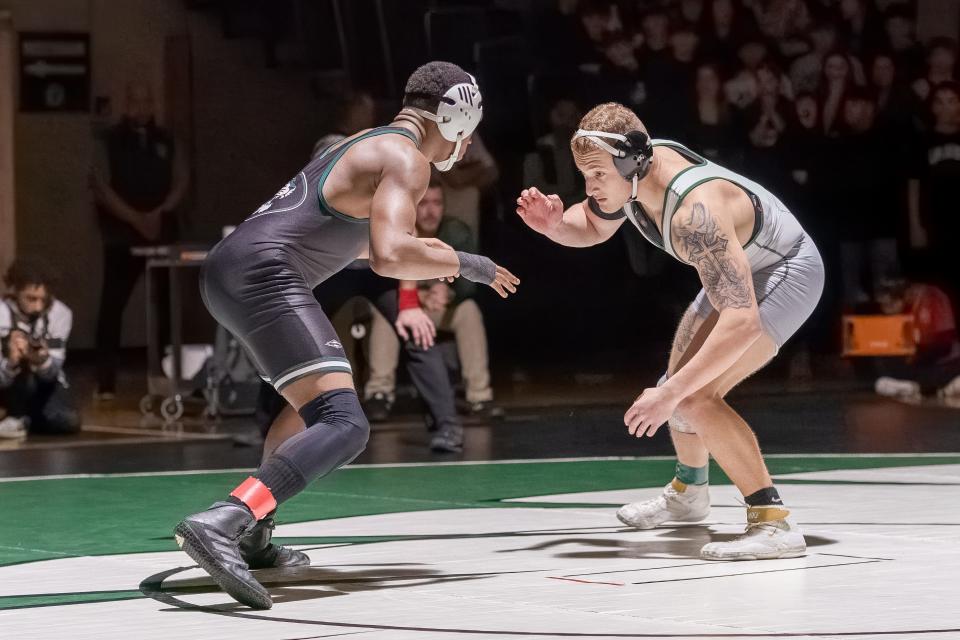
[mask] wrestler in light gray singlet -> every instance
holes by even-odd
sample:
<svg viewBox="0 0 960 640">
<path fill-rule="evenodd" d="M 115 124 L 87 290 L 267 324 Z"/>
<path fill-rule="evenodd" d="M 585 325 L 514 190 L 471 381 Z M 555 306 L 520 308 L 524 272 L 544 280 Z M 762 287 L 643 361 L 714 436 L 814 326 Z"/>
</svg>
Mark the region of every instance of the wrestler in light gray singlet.
<svg viewBox="0 0 960 640">
<path fill-rule="evenodd" d="M 765 331 L 780 347 L 793 335 L 814 310 L 823 290 L 824 272 L 822 260 L 816 247 L 796 218 L 780 200 L 764 187 L 699 155 L 678 143 L 666 140 L 653 140 L 651 144 L 670 148 L 692 163 L 673 178 L 668 186 L 663 208 L 662 233 L 640 206 L 632 202 L 625 205 L 623 212 L 647 240 L 679 260 L 672 243 L 671 220 L 688 193 L 701 184 L 715 180 L 724 180 L 741 188 L 751 199 L 755 212 L 754 229 L 749 240 L 743 247 L 751 267 L 760 316 Z M 694 302 L 694 309 L 704 319 L 714 310 L 702 289 Z"/>
</svg>

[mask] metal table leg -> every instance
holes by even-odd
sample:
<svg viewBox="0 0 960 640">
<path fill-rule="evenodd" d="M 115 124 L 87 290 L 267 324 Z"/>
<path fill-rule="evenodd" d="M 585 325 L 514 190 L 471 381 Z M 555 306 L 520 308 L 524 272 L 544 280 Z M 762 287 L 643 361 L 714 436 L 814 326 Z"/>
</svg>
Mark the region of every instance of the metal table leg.
<svg viewBox="0 0 960 640">
<path fill-rule="evenodd" d="M 168 268 L 169 277 L 170 305 L 170 322 L 172 357 L 173 366 L 170 397 L 165 400 L 161 406 L 161 413 L 167 423 L 177 421 L 183 415 L 183 398 L 181 393 L 182 375 L 182 319 L 181 315 L 182 299 L 178 270 L 175 264 L 170 264 Z"/>
</svg>

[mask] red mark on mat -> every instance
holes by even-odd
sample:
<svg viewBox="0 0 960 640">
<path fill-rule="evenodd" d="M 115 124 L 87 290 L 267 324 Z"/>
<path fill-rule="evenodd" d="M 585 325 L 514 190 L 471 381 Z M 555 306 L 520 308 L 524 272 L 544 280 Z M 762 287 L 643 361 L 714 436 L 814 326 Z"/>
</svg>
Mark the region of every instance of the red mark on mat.
<svg viewBox="0 0 960 640">
<path fill-rule="evenodd" d="M 546 576 L 550 579 L 560 580 L 586 584 L 593 584 L 615 586 L 625 586 L 625 583 L 606 582 L 586 580 L 572 578 L 562 577 Z"/>
</svg>

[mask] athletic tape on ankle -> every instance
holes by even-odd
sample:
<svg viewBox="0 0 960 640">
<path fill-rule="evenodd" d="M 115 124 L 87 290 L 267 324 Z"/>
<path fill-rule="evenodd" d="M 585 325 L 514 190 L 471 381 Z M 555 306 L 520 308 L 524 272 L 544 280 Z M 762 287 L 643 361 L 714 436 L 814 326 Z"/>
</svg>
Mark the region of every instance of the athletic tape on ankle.
<svg viewBox="0 0 960 640">
<path fill-rule="evenodd" d="M 671 482 L 673 489 L 678 493 L 684 493 L 688 485 L 675 477 Z"/>
<path fill-rule="evenodd" d="M 231 496 L 240 500 L 249 508 L 257 520 L 260 520 L 277 508 L 277 503 L 269 488 L 258 479 L 251 476 L 249 477 L 231 492 Z"/>
<path fill-rule="evenodd" d="M 789 517 L 790 511 L 778 506 L 761 506 L 757 507 L 747 507 L 747 523 L 752 524 L 781 520 Z"/>
<path fill-rule="evenodd" d="M 709 477 L 709 466 L 697 467 L 692 467 L 684 464 L 678 461 L 675 470 L 675 476 L 679 481 L 688 485 L 703 485 L 708 483 Z"/>
</svg>

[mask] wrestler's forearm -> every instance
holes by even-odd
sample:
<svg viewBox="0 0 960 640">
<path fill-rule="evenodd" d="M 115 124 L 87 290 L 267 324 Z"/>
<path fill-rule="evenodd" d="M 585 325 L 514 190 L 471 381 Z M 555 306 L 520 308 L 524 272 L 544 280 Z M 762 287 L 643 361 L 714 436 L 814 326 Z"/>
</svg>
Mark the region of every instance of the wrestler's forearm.
<svg viewBox="0 0 960 640">
<path fill-rule="evenodd" d="M 437 248 L 429 246 L 422 241 L 406 234 L 397 234 L 397 237 L 381 246 L 371 246 L 370 264 L 372 269 L 380 275 L 401 280 L 425 280 L 456 276 L 460 270 L 460 262 L 455 252 L 450 249 Z"/>
<path fill-rule="evenodd" d="M 546 235 L 554 242 L 567 247 L 580 248 L 589 247 L 598 244 L 601 240 L 586 230 L 564 223 Z"/>
<path fill-rule="evenodd" d="M 604 237 L 591 222 L 585 210 L 583 203 L 577 203 L 565 211 L 561 224 L 545 233 L 547 237 L 556 243 L 565 246 L 579 248 L 593 246 L 606 240 L 609 236 Z"/>
<path fill-rule="evenodd" d="M 697 353 L 676 373 L 664 384 L 664 388 L 669 390 L 679 399 L 684 399 L 719 377 L 738 361 L 761 335 L 762 331 L 756 308 L 752 309 L 728 309 L 721 312 L 718 321 Z"/>
</svg>

